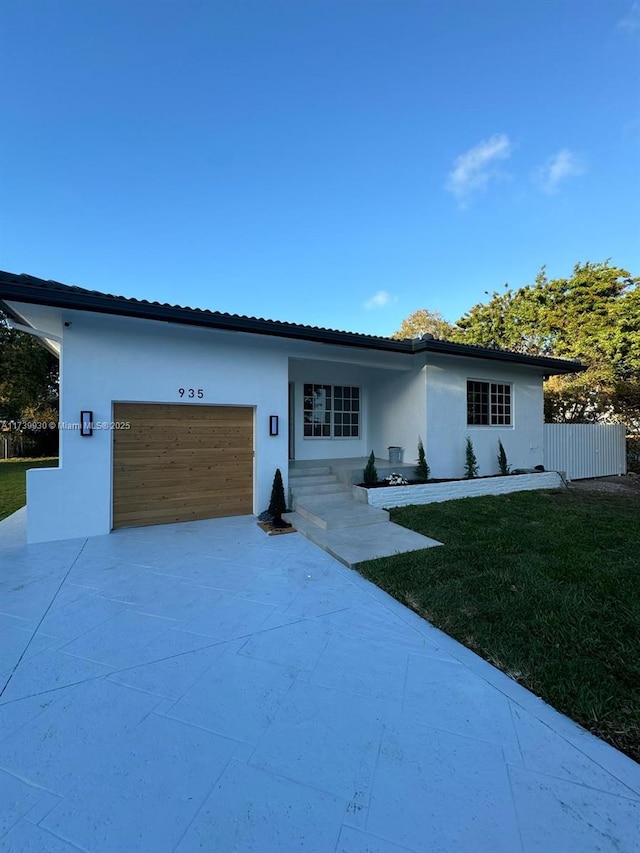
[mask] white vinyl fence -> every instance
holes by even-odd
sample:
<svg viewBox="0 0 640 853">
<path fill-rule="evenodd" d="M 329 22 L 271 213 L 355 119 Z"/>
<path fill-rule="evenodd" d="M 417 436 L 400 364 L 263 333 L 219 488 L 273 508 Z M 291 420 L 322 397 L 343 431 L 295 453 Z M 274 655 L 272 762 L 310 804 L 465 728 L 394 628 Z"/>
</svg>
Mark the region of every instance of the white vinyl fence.
<svg viewBox="0 0 640 853">
<path fill-rule="evenodd" d="M 626 474 L 626 427 L 622 424 L 544 424 L 544 467 L 548 470 L 565 471 L 569 480 L 622 474 Z"/>
</svg>

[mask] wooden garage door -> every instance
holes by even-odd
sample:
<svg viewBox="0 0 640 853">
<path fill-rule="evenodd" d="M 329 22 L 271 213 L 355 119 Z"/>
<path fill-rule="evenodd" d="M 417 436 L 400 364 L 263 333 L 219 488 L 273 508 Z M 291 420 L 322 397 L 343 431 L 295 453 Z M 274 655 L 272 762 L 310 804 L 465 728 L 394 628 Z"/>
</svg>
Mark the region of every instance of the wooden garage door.
<svg viewBox="0 0 640 853">
<path fill-rule="evenodd" d="M 253 409 L 248 407 L 199 406 L 119 403 L 114 405 L 114 421 L 131 423 L 130 430 L 114 430 L 113 528 L 138 526 L 253 513 Z"/>
</svg>

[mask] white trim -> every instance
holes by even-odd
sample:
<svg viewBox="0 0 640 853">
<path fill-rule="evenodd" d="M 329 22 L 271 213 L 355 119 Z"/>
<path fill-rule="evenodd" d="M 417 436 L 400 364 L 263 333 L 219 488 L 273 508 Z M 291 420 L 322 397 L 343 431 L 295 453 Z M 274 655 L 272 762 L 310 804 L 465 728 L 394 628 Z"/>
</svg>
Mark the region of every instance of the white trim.
<svg viewBox="0 0 640 853">
<path fill-rule="evenodd" d="M 53 333 L 44 331 L 18 323 L 8 318 L 6 321 L 10 328 L 43 339 L 53 341 L 58 343 L 62 343 L 62 337 Z"/>
</svg>

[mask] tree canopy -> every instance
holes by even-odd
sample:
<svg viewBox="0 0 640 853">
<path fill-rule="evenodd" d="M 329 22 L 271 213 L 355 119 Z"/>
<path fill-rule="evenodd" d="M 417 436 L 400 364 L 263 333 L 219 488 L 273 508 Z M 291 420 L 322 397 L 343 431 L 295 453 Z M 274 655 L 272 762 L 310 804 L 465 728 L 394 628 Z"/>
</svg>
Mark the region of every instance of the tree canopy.
<svg viewBox="0 0 640 853">
<path fill-rule="evenodd" d="M 57 420 L 58 396 L 58 360 L 32 336 L 9 328 L 4 315 L 0 312 L 0 421 L 23 420 Z"/>
<path fill-rule="evenodd" d="M 601 420 L 620 420 L 640 431 L 640 278 L 607 262 L 577 264 L 569 278 L 548 279 L 544 266 L 533 283 L 515 290 L 506 285 L 502 291 L 494 291 L 487 302 L 475 305 L 453 325 L 445 322 L 450 340 L 493 348 L 502 348 L 521 353 L 581 360 L 589 367 L 585 372 L 551 377 L 545 385 L 545 416 L 551 421 L 591 422 Z M 429 318 L 431 311 L 417 311 L 405 320 L 401 328 L 413 329 L 414 318 L 423 314 Z"/>
<path fill-rule="evenodd" d="M 432 311 L 423 308 L 416 311 L 408 317 L 404 319 L 400 327 L 391 337 L 398 339 L 408 339 L 419 338 L 426 334 L 431 334 L 437 339 L 442 339 L 446 340 L 451 339 L 454 327 L 449 322 L 445 320 L 441 313 L 437 311 Z"/>
</svg>

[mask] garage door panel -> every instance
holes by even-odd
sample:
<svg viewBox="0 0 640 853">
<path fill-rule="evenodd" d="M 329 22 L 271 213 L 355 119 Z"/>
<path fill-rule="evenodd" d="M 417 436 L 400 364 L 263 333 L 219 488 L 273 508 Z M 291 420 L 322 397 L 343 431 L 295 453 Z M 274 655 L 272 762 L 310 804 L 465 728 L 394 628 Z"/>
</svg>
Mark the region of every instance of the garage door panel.
<svg viewBox="0 0 640 853">
<path fill-rule="evenodd" d="M 214 483 L 206 479 L 193 480 L 190 486 L 188 497 L 180 494 L 176 494 L 174 482 L 167 481 L 143 484 L 141 488 L 124 486 L 119 489 L 119 512 L 125 505 L 132 504 L 142 506 L 160 497 L 166 500 L 176 500 L 189 501 L 197 496 L 219 498 L 222 490 L 226 499 L 236 496 L 242 498 L 246 495 L 247 484 L 240 482 L 233 478 L 227 478 L 223 481 Z"/>
<path fill-rule="evenodd" d="M 166 461 L 162 458 L 155 458 L 153 463 L 146 464 L 142 461 L 138 461 L 128 466 L 122 464 L 114 474 L 114 483 L 122 484 L 122 479 L 130 479 L 132 475 L 136 474 L 136 483 L 138 478 L 163 479 L 174 479 L 181 476 L 188 478 L 196 476 L 206 476 L 210 478 L 229 475 L 245 477 L 248 481 L 252 479 L 251 475 L 247 473 L 247 469 L 252 466 L 252 456 L 248 456 L 246 460 L 231 461 L 224 465 L 218 465 L 205 462 L 199 467 L 197 455 L 183 464 Z"/>
<path fill-rule="evenodd" d="M 114 404 L 114 421 L 130 422 L 130 429 L 113 431 L 113 527 L 147 525 L 241 514 L 250 514 L 253 510 L 253 409 L 248 407 L 228 407 L 151 404 Z"/>
<path fill-rule="evenodd" d="M 169 447 L 164 443 L 154 443 L 138 447 L 131 445 L 119 449 L 119 459 L 131 460 L 136 458 L 149 459 L 160 456 L 165 456 L 177 459 L 187 459 L 191 456 L 196 455 L 209 458 L 213 461 L 223 460 L 226 455 L 232 455 L 240 454 L 247 458 L 251 456 L 252 450 L 248 447 L 239 447 L 230 440 L 221 440 L 219 445 L 215 448 L 211 448 L 205 439 L 189 443 L 189 447 L 180 446 L 182 442 L 189 441 L 188 436 L 175 436 L 175 444 Z M 211 435 L 208 440 L 210 443 Z"/>
<path fill-rule="evenodd" d="M 194 498 L 199 498 L 207 502 L 207 506 L 223 506 L 227 503 L 237 504 L 244 499 L 244 491 L 236 489 L 225 490 L 222 500 L 220 496 L 220 490 L 210 488 L 190 491 L 188 497 L 177 495 L 168 489 L 161 489 L 154 492 L 146 492 L 144 497 L 136 496 L 123 497 L 118 511 L 124 515 L 128 512 L 154 510 L 163 511 L 192 507 Z M 162 500 L 162 506 L 158 508 L 158 499 Z"/>
<path fill-rule="evenodd" d="M 250 515 L 252 511 L 247 511 L 244 502 L 233 504 L 226 502 L 217 509 L 193 510 L 186 506 L 178 510 L 165 510 L 161 512 L 154 508 L 153 510 L 129 512 L 121 523 L 114 523 L 114 528 L 132 527 L 165 524 L 207 519 L 218 517 Z"/>
<path fill-rule="evenodd" d="M 165 404 L 118 403 L 115 415 L 115 420 L 122 422 L 130 419 L 138 423 L 151 420 L 155 423 L 165 425 L 169 424 L 198 422 L 209 423 L 211 417 L 207 414 L 207 410 L 216 409 L 218 413 L 216 419 L 218 423 L 245 423 L 245 413 L 252 411 L 250 407 L 190 405 L 186 403 L 173 405 Z M 154 410 L 148 417 L 148 413 L 144 413 L 141 419 L 140 406 L 150 409 L 152 406 Z"/>
<path fill-rule="evenodd" d="M 161 486 L 169 487 L 175 485 L 175 477 L 172 470 L 160 469 L 156 471 L 151 471 L 140 468 L 134 484 L 129 483 L 128 475 L 114 475 L 114 481 L 118 486 L 120 495 L 129 492 L 136 492 L 142 488 L 151 488 Z M 203 483 L 224 484 L 232 482 L 242 482 L 244 488 L 251 482 L 251 478 L 247 475 L 241 467 L 236 466 L 223 469 L 217 469 L 214 475 L 211 469 L 200 470 L 195 468 L 181 470 L 192 484 Z"/>
<path fill-rule="evenodd" d="M 145 446 L 152 445 L 156 446 L 163 443 L 170 437 L 174 440 L 179 439 L 184 435 L 188 436 L 193 443 L 200 442 L 209 443 L 211 434 L 211 426 L 194 429 L 187 428 L 183 429 L 176 428 L 172 429 L 159 425 L 149 429 L 136 430 L 136 436 L 123 433 L 120 442 L 123 447 Z M 225 426 L 225 429 L 216 429 L 216 434 L 220 441 L 225 441 L 233 444 L 243 440 L 251 444 L 253 431 L 245 427 Z M 158 431 L 162 431 L 162 436 L 158 437 Z"/>
</svg>

